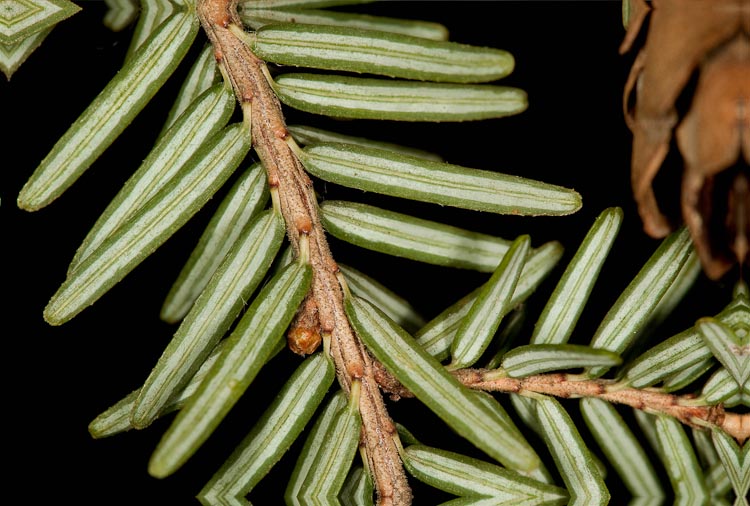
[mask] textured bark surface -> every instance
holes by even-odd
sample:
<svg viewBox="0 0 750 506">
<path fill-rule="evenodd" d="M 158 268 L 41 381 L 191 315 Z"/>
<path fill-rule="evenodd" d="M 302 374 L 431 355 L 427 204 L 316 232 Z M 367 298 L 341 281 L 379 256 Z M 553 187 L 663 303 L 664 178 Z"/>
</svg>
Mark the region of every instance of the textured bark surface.
<svg viewBox="0 0 750 506">
<path fill-rule="evenodd" d="M 269 83 L 264 63 L 255 56 L 243 41 L 243 28 L 237 13 L 237 0 L 200 0 L 197 9 L 199 18 L 214 48 L 216 58 L 225 76 L 232 85 L 252 134 L 253 146 L 267 172 L 269 185 L 278 191 L 281 210 L 287 226 L 287 234 L 295 252 L 299 251 L 300 237 L 307 236 L 309 240 L 309 256 L 313 271 L 312 287 L 296 318 L 289 335 L 291 349 L 298 353 L 311 353 L 318 347 L 322 336 L 330 337 L 330 349 L 341 387 L 348 391 L 353 380 L 359 380 L 362 386 L 359 405 L 362 421 L 362 442 L 380 505 L 406 505 L 411 503 L 411 494 L 395 441 L 396 429 L 386 410 L 375 376 L 372 359 L 351 328 L 343 308 L 343 293 L 337 277 L 338 268 L 331 254 L 319 217 L 318 208 L 312 184 L 301 163 L 288 144 L 289 136 L 280 104 Z"/>
</svg>

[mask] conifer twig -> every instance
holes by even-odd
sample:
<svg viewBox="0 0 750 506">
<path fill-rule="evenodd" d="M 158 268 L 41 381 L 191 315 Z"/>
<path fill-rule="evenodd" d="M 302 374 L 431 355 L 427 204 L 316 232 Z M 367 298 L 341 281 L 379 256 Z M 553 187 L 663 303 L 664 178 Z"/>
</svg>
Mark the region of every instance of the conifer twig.
<svg viewBox="0 0 750 506">
<path fill-rule="evenodd" d="M 615 403 L 624 404 L 643 411 L 669 415 L 690 426 L 701 428 L 716 426 L 741 443 L 750 437 L 750 415 L 725 411 L 722 405 L 695 405 L 693 395 L 676 395 L 649 389 L 624 388 L 614 380 L 600 379 L 583 379 L 579 376 L 560 373 L 542 374 L 518 378 L 499 375 L 497 370 L 477 369 L 461 369 L 453 372 L 459 381 L 471 388 L 487 391 L 509 392 L 526 395 L 542 394 L 565 398 L 584 397 L 593 397 Z"/>
<path fill-rule="evenodd" d="M 310 353 L 319 344 L 322 333 L 331 335 L 331 354 L 335 364 L 339 383 L 347 392 L 353 380 L 360 379 L 362 388 L 359 407 L 362 418 L 362 440 L 380 505 L 405 505 L 411 503 L 411 494 L 394 439 L 396 428 L 387 412 L 374 375 L 373 361 L 350 327 L 343 308 L 343 293 L 336 277 L 338 268 L 330 252 L 320 221 L 312 184 L 299 160 L 287 144 L 288 133 L 279 102 L 269 84 L 264 62 L 256 57 L 242 41 L 242 24 L 237 13 L 237 0 L 198 0 L 197 14 L 214 48 L 215 57 L 226 79 L 230 82 L 241 105 L 246 123 L 250 124 L 254 148 L 267 171 L 269 185 L 278 189 L 282 213 L 287 225 L 287 234 L 294 250 L 298 251 L 299 239 L 303 234 L 309 237 L 311 263 L 313 270 L 312 288 L 290 332 L 290 347 L 297 352 Z"/>
<path fill-rule="evenodd" d="M 690 426 L 701 428 L 708 426 L 717 426 L 741 444 L 750 437 L 750 414 L 743 414 L 726 411 L 722 405 L 698 405 L 693 395 L 676 395 L 651 389 L 624 387 L 615 380 L 601 379 L 584 379 L 580 376 L 561 373 L 541 374 L 518 378 L 501 375 L 498 370 L 467 368 L 452 371 L 453 375 L 464 385 L 473 389 L 525 395 L 543 394 L 563 398 L 576 398 L 591 397 L 629 406 L 650 413 L 659 413 L 671 416 Z M 412 393 L 407 389 L 377 361 L 375 364 L 376 378 L 383 391 L 389 393 L 394 400 L 413 397 Z"/>
</svg>

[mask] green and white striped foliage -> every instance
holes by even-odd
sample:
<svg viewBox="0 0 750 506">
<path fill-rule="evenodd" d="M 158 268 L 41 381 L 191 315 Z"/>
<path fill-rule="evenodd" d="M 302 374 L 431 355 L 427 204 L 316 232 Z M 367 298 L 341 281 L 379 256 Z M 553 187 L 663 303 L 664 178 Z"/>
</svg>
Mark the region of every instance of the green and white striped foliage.
<svg viewBox="0 0 750 506">
<path fill-rule="evenodd" d="M 178 10 L 173 13 L 149 35 L 117 74 L 59 140 L 40 164 L 22 189 L 18 197 L 18 207 L 29 210 L 37 210 L 47 205 L 58 197 L 79 178 L 124 130 L 163 85 L 187 53 L 198 32 L 199 24 L 194 12 Z"/>
<path fill-rule="evenodd" d="M 427 323 L 408 301 L 351 267 L 341 266 L 347 318 L 371 354 L 447 426 L 496 463 L 422 444 L 400 426 L 401 456 L 411 477 L 456 496 L 447 505 L 606 504 L 609 498 L 602 467 L 565 404 L 543 396 L 510 394 L 510 402 L 526 428 L 540 436 L 542 444 L 530 443 L 496 396 L 467 389 L 449 370 L 491 364 L 496 374 L 519 378 L 569 369 L 585 369 L 581 379 L 600 376 L 621 365 L 635 341 L 673 309 L 700 269 L 685 229 L 667 238 L 609 311 L 588 345 L 568 343 L 624 218 L 617 207 L 603 210 L 571 260 L 533 329 L 529 342 L 506 343 L 507 333 L 524 337 L 520 306 L 562 258 L 562 245 L 554 240 L 534 248 L 528 235 L 514 241 L 358 203 L 327 200 L 320 205 L 324 228 L 334 237 L 382 253 L 437 265 L 492 273 L 488 281 Z M 88 428 L 96 438 L 143 427 L 167 413 L 179 411 L 151 458 L 148 472 L 159 478 L 177 471 L 206 441 L 269 360 L 284 347 L 283 335 L 309 290 L 314 274 L 306 256 L 279 255 L 285 229 L 276 193 L 272 210 L 265 210 L 269 194 L 263 167 L 255 165 L 240 175 L 219 206 L 165 302 L 161 317 L 181 325 L 145 383 L 95 419 Z M 363 0 L 249 0 L 239 2 L 249 48 L 272 67 L 268 81 L 282 103 L 313 114 L 351 119 L 423 122 L 480 120 L 522 113 L 528 105 L 524 90 L 492 83 L 513 71 L 514 57 L 505 51 L 449 42 L 443 25 L 350 13 L 337 8 Z M 190 68 L 152 150 L 85 239 L 62 286 L 44 311 L 49 323 L 62 324 L 93 303 L 180 228 L 229 180 L 252 148 L 246 124 L 229 123 L 236 103 L 228 84 L 216 84 L 220 73 L 211 47 L 204 47 Z M 335 373 L 328 342 L 324 349 L 303 360 L 253 428 L 199 494 L 205 504 L 247 504 L 246 496 L 300 436 L 306 438 L 283 496 L 287 504 L 373 504 L 373 485 L 364 460 L 356 457 L 362 421 L 359 411 L 360 381 L 352 381 L 348 398 L 343 392 L 328 396 Z M 441 162 L 438 154 L 320 129 L 313 125 L 290 126 L 290 145 L 311 175 L 331 184 L 433 204 L 510 215 L 567 215 L 582 207 L 577 192 L 542 182 Z M 123 68 L 49 152 L 20 193 L 18 203 L 24 210 L 40 209 L 61 195 L 108 148 L 169 78 L 196 39 L 199 27 L 193 0 L 145 3 Z M 643 439 L 656 451 L 679 499 L 724 501 L 732 489 L 740 505 L 748 492 L 748 450 L 718 431 L 693 436 L 694 446 L 677 420 L 635 412 L 642 436 L 610 403 L 584 398 L 579 404 L 586 426 L 617 476 L 634 496 L 663 498 L 665 491 L 643 447 Z M 680 389 L 711 373 L 696 403 L 750 404 L 748 341 L 750 314 L 746 288 L 741 285 L 730 308 L 659 344 L 618 370 L 620 386 Z M 554 477 L 544 466 L 553 462 L 558 470 Z M 288 66 L 306 69 L 285 74 Z"/>
<path fill-rule="evenodd" d="M 701 399 L 710 404 L 722 403 L 729 407 L 749 402 L 743 394 L 743 385 L 747 388 L 750 365 L 747 361 L 748 333 L 750 326 L 750 307 L 745 283 L 739 283 L 735 289 L 735 299 L 713 318 L 702 317 L 695 326 L 665 340 L 631 360 L 621 379 L 623 383 L 636 388 L 643 388 L 662 383 L 662 387 L 668 390 L 680 388 L 690 384 L 714 368 L 717 362 L 721 365 L 703 385 Z"/>
<path fill-rule="evenodd" d="M 453 377 L 410 336 L 378 309 L 365 300 L 350 295 L 346 301 L 346 311 L 353 328 L 377 359 L 406 387 L 449 426 L 476 446 L 508 467 L 523 473 L 532 473 L 542 465 L 539 458 L 517 428 L 508 421 L 501 421 L 489 411 L 482 401 Z"/>
<path fill-rule="evenodd" d="M 514 59 L 510 53 L 497 49 L 469 46 L 452 42 L 430 40 L 420 37 L 357 27 L 335 26 L 328 24 L 307 25 L 294 23 L 265 25 L 248 36 L 250 48 L 257 56 L 266 61 L 291 66 L 300 66 L 327 70 L 374 74 L 413 80 L 466 83 L 489 82 L 505 77 L 513 71 Z"/>
<path fill-rule="evenodd" d="M 518 215 L 567 215 L 581 208 L 581 197 L 575 191 L 519 177 L 468 168 L 411 157 L 376 148 L 361 147 L 348 144 L 321 143 L 311 145 L 298 153 L 301 160 L 310 173 L 324 180 L 345 186 L 403 198 L 480 211 Z"/>
</svg>

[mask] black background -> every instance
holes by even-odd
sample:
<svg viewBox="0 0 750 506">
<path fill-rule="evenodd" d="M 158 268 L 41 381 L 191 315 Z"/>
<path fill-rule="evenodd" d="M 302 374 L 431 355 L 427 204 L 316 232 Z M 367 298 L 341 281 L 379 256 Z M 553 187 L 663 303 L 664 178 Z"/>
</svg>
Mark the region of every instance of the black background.
<svg viewBox="0 0 750 506">
<path fill-rule="evenodd" d="M 47 151 L 119 68 L 134 27 L 114 34 L 101 24 L 106 8 L 103 2 L 82 2 L 82 11 L 59 25 L 9 82 L 0 81 L 2 113 L 1 197 L 2 243 L 3 333 L 5 371 L 3 416 L 6 426 L 6 460 L 12 467 L 9 489 L 25 481 L 24 493 L 41 497 L 28 503 L 69 499 L 78 504 L 193 504 L 195 494 L 246 431 L 299 358 L 286 352 L 267 367 L 206 447 L 173 477 L 160 481 L 147 476 L 146 461 L 172 417 L 145 430 L 98 441 L 89 438 L 86 425 L 103 410 L 142 383 L 175 329 L 157 319 L 161 302 L 219 200 L 215 199 L 193 221 L 93 306 L 62 327 L 53 328 L 42 322 L 42 308 L 63 280 L 68 262 L 91 224 L 150 149 L 188 65 L 184 65 L 131 126 L 69 191 L 47 208 L 31 214 L 15 208 L 16 193 Z M 410 208 L 417 214 L 509 238 L 530 232 L 534 246 L 556 238 L 566 246 L 565 265 L 596 216 L 607 206 L 621 206 L 626 214 L 622 230 L 573 340 L 585 344 L 608 307 L 659 243 L 644 235 L 629 190 L 630 135 L 622 121 L 621 93 L 633 55 L 619 56 L 617 49 L 623 35 L 619 1 L 433 2 L 393 2 L 357 7 L 360 11 L 441 22 L 450 28 L 452 41 L 509 49 L 516 58 L 516 71 L 502 82 L 528 90 L 530 108 L 520 116 L 467 124 L 410 124 L 322 121 L 318 125 L 437 151 L 451 163 L 521 175 L 573 188 L 583 195 L 584 208 L 573 216 L 551 218 L 502 217 L 416 205 Z M 428 319 L 486 279 L 486 275 L 461 271 L 453 272 L 357 250 L 333 240 L 335 258 L 376 277 L 412 301 Z M 731 284 L 710 283 L 702 276 L 663 334 L 684 328 L 700 316 L 713 314 L 728 301 Z M 468 452 L 472 450 L 442 427 L 437 419 L 408 400 L 391 407 L 393 415 L 427 443 Z M 252 496 L 255 504 L 280 504 L 280 489 L 273 484 L 284 478 L 294 461 L 286 458 Z M 349 197 L 406 210 L 405 203 L 325 187 L 327 198 Z M 430 504 L 439 499 L 423 493 L 415 504 Z M 305 121 L 306 115 L 289 112 L 290 122 Z M 263 501 L 260 494 L 274 490 L 276 500 Z M 532 311 L 545 297 L 539 294 L 529 303 Z M 540 289 L 547 294 L 553 285 L 549 280 Z"/>
</svg>

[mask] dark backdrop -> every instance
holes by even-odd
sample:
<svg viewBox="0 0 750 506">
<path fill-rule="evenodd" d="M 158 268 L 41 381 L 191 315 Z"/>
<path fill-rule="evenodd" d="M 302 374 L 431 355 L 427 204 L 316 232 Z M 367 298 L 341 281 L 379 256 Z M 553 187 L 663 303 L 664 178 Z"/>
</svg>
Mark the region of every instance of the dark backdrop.
<svg viewBox="0 0 750 506">
<path fill-rule="evenodd" d="M 70 500 L 78 504 L 191 504 L 192 498 L 245 432 L 298 358 L 285 352 L 268 367 L 205 448 L 174 476 L 160 482 L 148 476 L 145 463 L 170 420 L 161 420 L 147 430 L 98 441 L 89 438 L 86 426 L 97 414 L 141 384 L 175 330 L 157 318 L 161 302 L 219 199 L 215 199 L 185 228 L 92 307 L 60 328 L 47 327 L 41 316 L 44 305 L 63 280 L 68 263 L 86 231 L 148 151 L 188 65 L 184 65 L 135 122 L 67 193 L 41 212 L 25 213 L 14 207 L 20 187 L 54 143 L 119 68 L 133 29 L 114 34 L 102 25 L 105 2 L 82 2 L 83 10 L 54 29 L 42 46 L 24 63 L 10 82 L 0 81 L 3 134 L 0 178 L 3 259 L 2 267 L 5 392 L 3 415 L 11 446 L 9 489 L 18 487 L 16 480 L 36 482 L 22 491 L 38 498 L 27 502 Z M 516 117 L 466 124 L 405 124 L 322 121 L 324 126 L 435 150 L 452 163 L 522 175 L 574 188 L 583 195 L 584 208 L 573 216 L 557 218 L 500 217 L 414 205 L 414 212 L 508 238 L 529 232 L 535 246 L 556 238 L 565 245 L 568 260 L 596 216 L 607 206 L 621 206 L 626 213 L 622 231 L 574 339 L 586 343 L 605 311 L 658 244 L 644 235 L 629 192 L 629 134 L 621 118 L 621 92 L 633 56 L 619 57 L 617 49 L 623 34 L 619 1 L 395 2 L 359 7 L 362 11 L 437 21 L 450 27 L 452 40 L 507 49 L 516 57 L 516 71 L 503 82 L 529 91 L 529 110 Z M 353 249 L 333 240 L 332 247 L 337 258 L 375 276 L 408 298 L 429 318 L 487 278 L 485 274 L 453 272 Z M 435 418 L 408 400 L 392 407 L 393 413 L 428 444 L 441 445 L 445 437 L 453 449 L 472 451 L 441 428 Z M 701 280 L 670 325 L 678 330 L 727 302 L 728 287 Z M 256 504 L 278 504 L 259 497 L 285 476 L 293 462 L 286 458 L 253 497 Z M 328 197 L 358 196 L 327 187 Z M 404 209 L 404 204 L 388 198 L 384 205 Z M 530 303 L 532 309 L 545 300 L 540 293 Z M 290 121 L 304 121 L 306 116 L 290 112 Z M 416 504 L 437 502 L 425 495 Z M 548 281 L 542 288 L 547 294 L 553 285 Z"/>
</svg>

